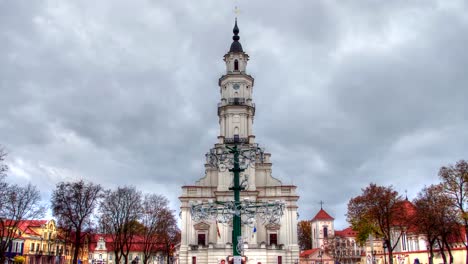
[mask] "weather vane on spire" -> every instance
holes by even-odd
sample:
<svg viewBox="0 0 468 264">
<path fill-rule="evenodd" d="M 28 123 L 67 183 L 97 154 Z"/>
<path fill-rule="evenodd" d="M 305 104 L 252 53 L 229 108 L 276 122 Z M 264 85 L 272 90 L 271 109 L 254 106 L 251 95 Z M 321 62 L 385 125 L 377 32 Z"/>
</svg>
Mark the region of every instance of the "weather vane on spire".
<svg viewBox="0 0 468 264">
<path fill-rule="evenodd" d="M 234 9 L 235 17 L 237 18 L 239 16 L 240 12 L 240 10 L 237 5 L 236 5 Z"/>
</svg>

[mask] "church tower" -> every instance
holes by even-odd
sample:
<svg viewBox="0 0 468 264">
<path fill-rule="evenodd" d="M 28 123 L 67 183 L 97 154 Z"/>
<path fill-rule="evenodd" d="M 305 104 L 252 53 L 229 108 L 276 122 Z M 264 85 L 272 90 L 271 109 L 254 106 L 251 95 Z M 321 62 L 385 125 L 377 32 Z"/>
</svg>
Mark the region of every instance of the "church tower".
<svg viewBox="0 0 468 264">
<path fill-rule="evenodd" d="M 224 55 L 224 59 L 226 66 L 226 72 L 219 80 L 221 100 L 218 106 L 218 112 L 220 127 L 219 143 L 230 143 L 235 137 L 239 138 L 241 143 L 253 143 L 255 137 L 252 130 L 255 111 L 255 106 L 252 100 L 254 78 L 246 73 L 246 70 L 249 57 L 243 50 L 241 43 L 239 41 L 239 30 L 236 19 L 235 25 L 233 31 L 234 35 L 232 44 L 228 53 Z"/>
<path fill-rule="evenodd" d="M 312 248 L 322 248 L 327 240 L 334 237 L 334 218 L 329 215 L 321 206 L 320 210 L 314 217 L 311 221 L 312 246 Z"/>
<path fill-rule="evenodd" d="M 263 160 L 257 160 L 254 165 L 245 169 L 240 175 L 241 181 L 245 184 L 245 188 L 240 195 L 241 200 L 246 200 L 257 202 L 284 201 L 285 208 L 279 224 L 265 224 L 257 217 L 253 226 L 242 225 L 242 238 L 244 250 L 244 255 L 247 259 L 247 263 L 269 263 L 288 264 L 299 263 L 299 250 L 297 238 L 297 201 L 296 186 L 290 185 L 283 185 L 281 181 L 272 176 L 272 164 L 270 160 L 271 153 L 265 152 Z M 205 167 L 205 175 L 192 185 L 182 186 L 182 194 L 179 198 L 181 205 L 181 243 L 177 250 L 177 257 L 180 264 L 190 264 L 205 263 L 216 264 L 232 255 L 232 224 L 223 224 L 207 221 L 194 221 L 190 211 L 192 203 L 228 202 L 234 200 L 233 191 L 229 189 L 233 184 L 233 173 L 228 170 L 223 170 L 210 165 L 208 158 Z M 239 29 L 236 19 L 233 31 L 233 41 L 228 51 L 224 56 L 226 71 L 219 79 L 220 100 L 217 107 L 219 126 L 218 143 L 208 152 L 213 153 L 219 146 L 231 146 L 235 143 L 249 145 L 255 145 L 255 137 L 253 131 L 253 122 L 255 114 L 255 105 L 253 101 L 254 78 L 247 73 L 249 55 L 245 53 L 240 42 Z"/>
</svg>

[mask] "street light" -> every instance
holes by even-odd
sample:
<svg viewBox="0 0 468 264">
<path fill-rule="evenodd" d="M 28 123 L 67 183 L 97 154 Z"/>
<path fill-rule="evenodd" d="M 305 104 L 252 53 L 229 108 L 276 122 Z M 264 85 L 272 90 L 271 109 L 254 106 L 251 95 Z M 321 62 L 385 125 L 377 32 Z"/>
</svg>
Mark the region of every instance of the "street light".
<svg viewBox="0 0 468 264">
<path fill-rule="evenodd" d="M 232 219 L 233 227 L 232 233 L 233 253 L 234 264 L 241 263 L 241 257 L 243 249 L 243 245 L 241 233 L 241 224 L 254 225 L 257 215 L 264 223 L 279 223 L 284 211 L 284 203 L 279 201 L 269 202 L 261 202 L 251 201 L 247 199 L 240 201 L 240 192 L 246 189 L 247 183 L 247 177 L 240 183 L 240 173 L 249 167 L 253 167 L 257 161 L 263 162 L 264 151 L 256 144 L 248 144 L 245 140 L 241 140 L 237 134 L 233 139 L 225 139 L 225 144 L 220 144 L 211 149 L 206 155 L 207 164 L 216 168 L 220 171 L 228 171 L 233 172 L 233 187 L 229 188 L 234 194 L 234 201 L 220 201 L 198 204 L 191 204 L 191 216 L 194 221 L 211 220 L 215 220 L 220 223 L 229 223 Z"/>
</svg>

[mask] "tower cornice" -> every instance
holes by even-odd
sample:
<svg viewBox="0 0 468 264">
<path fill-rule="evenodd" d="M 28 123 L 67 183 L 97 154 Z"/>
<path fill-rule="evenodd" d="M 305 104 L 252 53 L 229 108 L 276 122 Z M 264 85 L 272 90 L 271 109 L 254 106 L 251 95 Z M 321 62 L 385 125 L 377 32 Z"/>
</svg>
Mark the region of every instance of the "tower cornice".
<svg viewBox="0 0 468 264">
<path fill-rule="evenodd" d="M 239 73 L 227 73 L 229 74 L 222 75 L 219 79 L 218 85 L 221 86 L 223 81 L 229 79 L 227 78 L 238 77 L 243 77 L 247 79 L 252 82 L 252 87 L 254 84 L 254 79 L 251 75 Z"/>
</svg>

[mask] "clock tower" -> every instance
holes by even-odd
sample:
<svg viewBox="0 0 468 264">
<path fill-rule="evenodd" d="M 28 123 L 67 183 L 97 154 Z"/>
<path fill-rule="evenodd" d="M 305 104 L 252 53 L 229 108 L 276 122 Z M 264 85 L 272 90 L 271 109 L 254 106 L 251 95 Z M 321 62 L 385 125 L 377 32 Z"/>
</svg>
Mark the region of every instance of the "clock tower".
<svg viewBox="0 0 468 264">
<path fill-rule="evenodd" d="M 240 175 L 243 189 L 240 193 L 240 200 L 245 200 L 262 203 L 274 201 L 282 201 L 285 207 L 279 223 L 275 224 L 267 223 L 257 216 L 251 225 L 242 225 L 242 233 L 243 256 L 247 259 L 246 264 L 269 263 L 293 264 L 299 262 L 299 248 L 297 240 L 297 202 L 299 198 L 296 192 L 296 186 L 284 184 L 278 179 L 272 176 L 272 164 L 270 160 L 271 153 L 264 152 L 263 159 L 257 160 L 253 166 L 248 166 Z M 181 241 L 176 251 L 177 264 L 192 264 L 207 263 L 211 264 L 226 263 L 232 258 L 233 246 L 233 224 L 206 220 L 196 220 L 192 219 L 191 205 L 201 203 L 222 202 L 230 202 L 234 200 L 234 194 L 232 189 L 234 178 L 231 170 L 218 168 L 210 164 L 207 156 L 207 161 L 205 165 L 205 174 L 193 184 L 182 186 L 182 193 L 180 197 Z M 236 144 L 243 145 L 256 144 L 253 132 L 253 123 L 255 112 L 255 105 L 252 100 L 254 83 L 254 78 L 248 74 L 246 70 L 249 58 L 239 41 L 239 30 L 236 19 L 233 31 L 233 41 L 228 51 L 224 56 L 226 71 L 219 79 L 220 101 L 217 108 L 219 125 L 219 135 L 214 147 L 210 149 L 208 153 L 213 153 L 220 147 L 232 146 Z M 233 212 L 222 212 L 227 215 Z"/>
<path fill-rule="evenodd" d="M 235 25 L 233 31 L 233 42 L 228 53 L 224 55 L 224 59 L 226 67 L 226 73 L 220 78 L 218 83 L 220 88 L 221 100 L 218 106 L 218 112 L 220 128 L 219 142 L 220 144 L 233 142 L 234 138 L 238 137 L 241 143 L 254 143 L 254 137 L 252 128 L 255 111 L 255 106 L 252 100 L 252 95 L 254 83 L 254 78 L 246 73 L 246 69 L 249 57 L 243 50 L 241 43 L 239 41 L 239 30 L 236 19 Z"/>
</svg>

